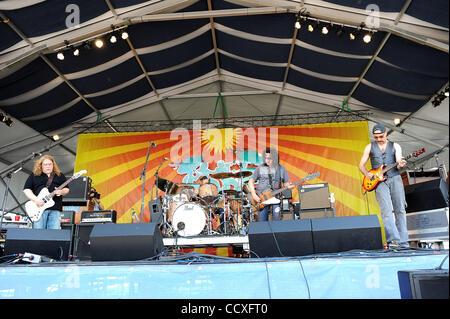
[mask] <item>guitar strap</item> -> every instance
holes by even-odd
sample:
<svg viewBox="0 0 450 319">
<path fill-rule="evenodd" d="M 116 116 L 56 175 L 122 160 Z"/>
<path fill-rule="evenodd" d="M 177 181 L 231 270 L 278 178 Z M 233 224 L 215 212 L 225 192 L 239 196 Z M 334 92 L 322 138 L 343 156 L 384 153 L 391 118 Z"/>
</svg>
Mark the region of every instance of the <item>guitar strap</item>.
<svg viewBox="0 0 450 319">
<path fill-rule="evenodd" d="M 52 182 L 54 176 L 54 172 L 53 174 L 52 172 L 47 182 L 46 187 L 46 188 L 50 188 L 49 187 Z"/>
</svg>

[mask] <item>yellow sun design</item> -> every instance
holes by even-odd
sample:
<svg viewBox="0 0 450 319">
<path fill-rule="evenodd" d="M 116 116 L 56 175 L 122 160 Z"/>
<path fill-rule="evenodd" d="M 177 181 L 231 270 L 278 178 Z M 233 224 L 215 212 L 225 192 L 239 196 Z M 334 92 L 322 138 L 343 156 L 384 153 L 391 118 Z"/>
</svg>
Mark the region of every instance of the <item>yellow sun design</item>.
<svg viewBox="0 0 450 319">
<path fill-rule="evenodd" d="M 202 130 L 201 135 L 202 144 L 208 152 L 213 152 L 214 154 L 221 153 L 223 154 L 233 149 L 236 145 L 236 141 L 239 140 L 240 134 L 240 130 L 236 130 L 232 128 L 228 128 L 224 129 L 210 129 Z"/>
</svg>

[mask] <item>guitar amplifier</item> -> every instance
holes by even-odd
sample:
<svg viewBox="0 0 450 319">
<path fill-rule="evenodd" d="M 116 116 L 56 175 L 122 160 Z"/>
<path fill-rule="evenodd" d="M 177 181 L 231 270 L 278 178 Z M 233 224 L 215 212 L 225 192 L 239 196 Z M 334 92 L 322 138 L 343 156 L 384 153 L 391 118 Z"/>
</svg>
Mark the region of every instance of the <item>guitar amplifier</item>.
<svg viewBox="0 0 450 319">
<path fill-rule="evenodd" d="M 80 223 L 116 223 L 116 211 L 112 210 L 101 210 L 99 211 L 82 211 L 81 216 Z"/>
<path fill-rule="evenodd" d="M 74 224 L 74 221 L 75 211 L 61 211 L 60 215 L 60 219 L 61 225 L 66 224 Z"/>
<path fill-rule="evenodd" d="M 63 206 L 88 206 L 89 198 L 89 193 L 91 189 L 92 179 L 86 176 L 81 176 L 69 183 L 68 187 L 69 187 L 70 191 L 67 195 L 63 196 L 62 201 Z"/>
<path fill-rule="evenodd" d="M 328 183 L 322 183 L 318 184 L 310 184 L 300 185 L 298 188 L 300 203 L 300 210 L 311 209 L 316 209 L 331 208 L 330 196 L 329 191 Z"/>
</svg>

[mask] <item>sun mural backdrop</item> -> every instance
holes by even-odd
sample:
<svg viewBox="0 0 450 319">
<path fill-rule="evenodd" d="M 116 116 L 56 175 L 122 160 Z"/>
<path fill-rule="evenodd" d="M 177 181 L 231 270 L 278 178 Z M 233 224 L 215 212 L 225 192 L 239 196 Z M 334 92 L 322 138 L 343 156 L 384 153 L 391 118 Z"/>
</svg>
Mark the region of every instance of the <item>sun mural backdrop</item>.
<svg viewBox="0 0 450 319">
<path fill-rule="evenodd" d="M 365 145 L 370 142 L 367 121 L 272 127 L 212 129 L 201 129 L 200 121 L 195 121 L 193 129 L 189 130 L 180 128 L 170 131 L 127 133 L 113 133 L 83 134 L 79 135 L 75 171 L 86 169 L 94 187 L 101 196 L 101 201 L 105 209 L 117 211 L 117 223 L 132 223 L 132 210 L 141 216 L 141 208 L 143 184 L 141 177 L 149 150 L 145 179 L 143 221 L 150 221 L 149 201 L 165 194 L 155 186 L 155 175 L 175 183 L 196 183 L 201 176 L 224 172 L 236 173 L 240 170 L 252 172 L 263 162 L 262 155 L 266 147 L 272 146 L 278 149 L 280 161 L 287 169 L 291 182 L 295 182 L 315 172 L 319 172 L 320 176 L 307 182 L 308 184 L 328 183 L 330 193 L 334 193 L 336 216 L 345 216 L 375 214 L 379 215 L 379 209 L 373 192 L 365 194 L 361 186 L 362 175 L 357 168 Z M 239 190 L 241 184 L 238 178 L 214 179 L 210 179 L 220 190 L 231 189 Z M 294 188 L 292 201 L 296 203 L 299 199 L 298 190 Z M 156 146 L 150 147 L 152 141 Z M 243 181 L 248 181 L 249 175 Z"/>
</svg>

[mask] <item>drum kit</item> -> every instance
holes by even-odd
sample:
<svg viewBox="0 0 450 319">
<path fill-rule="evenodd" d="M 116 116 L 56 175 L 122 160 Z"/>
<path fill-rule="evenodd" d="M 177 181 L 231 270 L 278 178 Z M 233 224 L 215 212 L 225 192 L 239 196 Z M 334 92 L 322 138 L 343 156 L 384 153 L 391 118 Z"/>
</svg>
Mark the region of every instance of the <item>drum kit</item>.
<svg viewBox="0 0 450 319">
<path fill-rule="evenodd" d="M 253 207 L 247 197 L 249 191 L 247 183 L 242 182 L 243 178 L 251 176 L 251 172 L 245 171 L 237 173 L 219 173 L 209 175 L 215 179 L 239 178 L 242 186 L 242 191 L 231 189 L 219 191 L 216 185 L 211 183 L 205 183 L 196 188 L 197 183 L 175 183 L 169 180 L 158 177 L 156 184 L 159 189 L 165 193 L 165 196 L 161 198 L 161 206 L 163 215 L 162 232 L 166 237 L 177 236 L 187 237 L 191 236 L 214 235 L 233 235 L 246 234 L 249 223 L 256 220 L 257 216 L 253 210 Z"/>
</svg>

